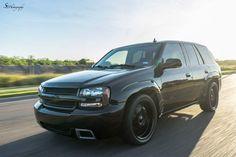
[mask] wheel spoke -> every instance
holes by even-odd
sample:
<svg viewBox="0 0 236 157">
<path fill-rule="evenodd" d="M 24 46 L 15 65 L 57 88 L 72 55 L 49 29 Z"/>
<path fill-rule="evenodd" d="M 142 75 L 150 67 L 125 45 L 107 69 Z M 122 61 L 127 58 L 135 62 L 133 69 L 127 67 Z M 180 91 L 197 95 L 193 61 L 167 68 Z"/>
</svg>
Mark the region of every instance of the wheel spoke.
<svg viewBox="0 0 236 157">
<path fill-rule="evenodd" d="M 216 107 L 217 103 L 217 92 L 215 88 L 212 88 L 210 91 L 209 100 L 210 98 L 210 104 L 212 107 Z"/>
<path fill-rule="evenodd" d="M 149 108 L 148 110 L 148 104 L 143 103 L 136 106 L 138 107 L 135 108 L 135 112 L 134 112 L 132 124 L 133 126 L 133 130 L 135 134 L 138 138 L 145 138 L 150 133 L 152 125 L 153 121 L 152 123 L 153 116 L 152 112 Z"/>
</svg>

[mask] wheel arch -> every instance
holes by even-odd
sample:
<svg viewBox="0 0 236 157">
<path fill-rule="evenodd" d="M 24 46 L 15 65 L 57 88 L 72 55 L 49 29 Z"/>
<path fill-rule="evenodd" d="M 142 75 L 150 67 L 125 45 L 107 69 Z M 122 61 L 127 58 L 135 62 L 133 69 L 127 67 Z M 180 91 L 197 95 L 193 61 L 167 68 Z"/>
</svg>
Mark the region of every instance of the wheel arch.
<svg viewBox="0 0 236 157">
<path fill-rule="evenodd" d="M 213 77 L 209 77 L 207 81 L 206 85 L 204 89 L 203 96 L 203 100 L 200 101 L 203 101 L 207 95 L 208 89 L 212 82 L 214 82 L 218 85 L 219 91 L 221 87 L 221 78 L 216 76 L 211 76 Z"/>
<path fill-rule="evenodd" d="M 161 101 L 162 100 L 161 95 L 158 89 L 156 89 L 153 87 L 148 87 L 150 88 L 145 88 L 135 92 L 130 95 L 127 99 L 125 107 L 125 111 L 127 109 L 129 104 L 133 99 L 139 95 L 144 94 L 145 94 L 151 97 L 155 104 L 157 111 L 159 117 L 160 117 L 163 111 L 163 109 Z"/>
</svg>

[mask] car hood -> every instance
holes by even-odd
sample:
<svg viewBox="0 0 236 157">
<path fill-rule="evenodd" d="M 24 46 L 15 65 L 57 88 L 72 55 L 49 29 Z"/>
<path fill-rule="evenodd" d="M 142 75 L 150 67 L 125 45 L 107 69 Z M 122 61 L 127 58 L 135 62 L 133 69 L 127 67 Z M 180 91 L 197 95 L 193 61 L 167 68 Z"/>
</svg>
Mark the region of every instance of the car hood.
<svg viewBox="0 0 236 157">
<path fill-rule="evenodd" d="M 105 70 L 87 70 L 79 72 L 77 72 L 61 76 L 51 79 L 43 83 L 42 82 L 42 86 L 53 87 L 62 87 L 75 88 L 88 85 L 86 86 L 97 84 L 101 84 L 105 82 L 113 79 L 122 75 L 124 75 L 133 71 L 137 71 L 136 70 L 124 69 L 109 69 Z"/>
</svg>

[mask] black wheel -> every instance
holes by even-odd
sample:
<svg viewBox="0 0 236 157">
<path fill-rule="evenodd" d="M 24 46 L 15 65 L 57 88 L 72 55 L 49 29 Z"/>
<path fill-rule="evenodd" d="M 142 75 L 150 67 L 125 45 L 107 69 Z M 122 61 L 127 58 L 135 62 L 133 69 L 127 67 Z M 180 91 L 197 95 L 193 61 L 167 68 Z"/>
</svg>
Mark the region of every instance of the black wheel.
<svg viewBox="0 0 236 157">
<path fill-rule="evenodd" d="M 202 101 L 204 102 L 200 104 L 200 108 L 204 111 L 212 112 L 215 111 L 218 105 L 219 93 L 219 89 L 217 83 L 213 82 L 209 86 L 207 95 L 204 101 Z"/>
<path fill-rule="evenodd" d="M 124 139 L 129 143 L 139 145 L 147 143 L 151 138 L 155 130 L 157 122 L 157 112 L 155 104 L 151 97 L 147 95 L 138 95 L 129 102 L 127 111 L 126 111 L 124 120 L 123 133 Z"/>
</svg>

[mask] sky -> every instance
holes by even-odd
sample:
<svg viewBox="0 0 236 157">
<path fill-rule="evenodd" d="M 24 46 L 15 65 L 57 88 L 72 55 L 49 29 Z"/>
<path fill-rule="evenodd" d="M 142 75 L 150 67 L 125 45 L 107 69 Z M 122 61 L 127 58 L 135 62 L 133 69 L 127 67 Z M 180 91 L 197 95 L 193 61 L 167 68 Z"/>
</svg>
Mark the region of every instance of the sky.
<svg viewBox="0 0 236 157">
<path fill-rule="evenodd" d="M 11 56 L 18 56 L 27 57 L 32 54 L 35 58 L 66 59 L 78 60 L 82 58 L 88 58 L 96 61 L 111 49 L 122 46 L 137 43 L 152 42 L 155 37 L 158 41 L 165 40 L 175 40 L 190 41 L 206 45 L 212 52 L 217 59 L 236 59 L 236 39 L 236 0 L 136 0 L 79 0 L 81 1 L 72 0 L 68 1 L 64 0 L 0 0 L 0 55 Z M 6 3 L 10 5 L 23 6 L 23 9 L 18 11 L 13 9 L 4 8 Z"/>
</svg>

